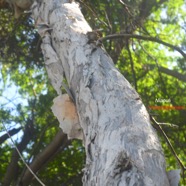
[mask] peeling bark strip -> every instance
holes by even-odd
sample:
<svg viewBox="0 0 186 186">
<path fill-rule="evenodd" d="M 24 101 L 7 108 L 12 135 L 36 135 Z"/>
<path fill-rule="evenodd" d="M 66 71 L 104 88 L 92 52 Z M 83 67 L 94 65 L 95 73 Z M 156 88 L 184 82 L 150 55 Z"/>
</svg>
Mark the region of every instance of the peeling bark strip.
<svg viewBox="0 0 186 186">
<path fill-rule="evenodd" d="M 67 134 L 69 139 L 74 138 L 83 140 L 83 136 L 82 131 L 80 126 L 78 117 L 75 105 L 67 94 L 62 94 L 64 95 L 59 96 L 54 99 L 54 104 L 52 107 L 52 111 L 59 121 L 60 123 L 60 128 L 62 128 L 63 132 Z"/>
<path fill-rule="evenodd" d="M 74 98 L 80 123 L 84 136 L 84 141 L 86 152 L 86 166 L 84 170 L 83 184 L 86 186 L 108 186 L 112 185 L 131 186 L 170 186 L 165 169 L 165 162 L 163 153 L 158 139 L 156 134 L 151 126 L 147 112 L 138 95 L 128 82 L 118 71 L 114 66 L 112 60 L 105 51 L 94 43 L 88 41 L 86 33 L 92 31 L 90 27 L 84 18 L 77 3 L 70 3 L 66 0 L 44 0 L 42 1 L 37 1 L 32 5 L 34 19 L 39 32 L 43 39 L 42 49 L 45 57 L 45 61 L 49 77 L 58 94 L 61 94 L 60 89 L 63 80 L 63 75 L 65 75 L 70 91 Z"/>
</svg>

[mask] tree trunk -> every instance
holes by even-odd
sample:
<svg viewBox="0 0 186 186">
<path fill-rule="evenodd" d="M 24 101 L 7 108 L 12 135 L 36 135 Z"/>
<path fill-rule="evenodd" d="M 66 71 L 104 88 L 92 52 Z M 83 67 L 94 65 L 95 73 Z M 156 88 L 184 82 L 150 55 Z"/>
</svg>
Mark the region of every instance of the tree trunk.
<svg viewBox="0 0 186 186">
<path fill-rule="evenodd" d="M 74 2 L 70 3 L 66 0 L 42 0 L 34 3 L 32 7 L 34 20 L 42 39 L 42 48 L 45 59 L 46 68 L 53 87 L 54 87 L 60 96 L 61 92 L 60 88 L 63 83 L 63 76 L 64 74 L 69 86 L 66 90 L 70 95 L 76 106 L 80 126 L 83 132 L 84 144 L 86 151 L 86 165 L 84 170 L 83 185 L 88 186 L 106 186 L 111 185 L 132 186 L 136 185 L 143 186 L 169 186 L 169 182 L 166 174 L 164 157 L 160 143 L 157 136 L 150 123 L 148 114 L 138 95 L 128 82 L 118 71 L 114 66 L 112 60 L 103 48 L 97 45 L 96 42 L 88 37 L 92 30 L 84 18 L 78 5 Z M 77 120 L 75 130 L 79 131 Z M 73 137 L 77 137 L 76 133 Z"/>
</svg>

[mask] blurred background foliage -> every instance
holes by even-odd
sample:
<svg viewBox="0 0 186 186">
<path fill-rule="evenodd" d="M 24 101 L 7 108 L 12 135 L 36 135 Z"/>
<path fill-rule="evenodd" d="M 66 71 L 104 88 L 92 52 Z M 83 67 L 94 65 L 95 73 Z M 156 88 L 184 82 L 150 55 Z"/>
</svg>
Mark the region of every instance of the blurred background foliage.
<svg viewBox="0 0 186 186">
<path fill-rule="evenodd" d="M 8 173 L 11 163 L 14 162 L 14 175 L 11 179 L 11 185 L 19 184 L 24 177 L 25 166 L 18 155 L 15 160 L 15 147 L 8 138 L 6 128 L 28 164 L 32 164 L 42 152 L 46 150 L 48 146 L 54 139 L 57 133 L 60 131 L 58 122 L 51 112 L 52 101 L 56 94 L 48 81 L 44 65 L 40 47 L 41 41 L 34 27 L 34 23 L 29 14 L 23 14 L 17 21 L 13 16 L 12 10 L 7 8 L 5 9 L 1 8 L 0 13 L 0 125 L 0 181 L 2 185 L 4 179 L 8 177 Z M 153 116 L 160 122 L 175 124 L 178 127 L 174 127 L 167 125 L 162 125 L 163 128 L 173 145 L 181 161 L 186 166 L 186 58 L 175 50 L 160 43 L 146 40 L 125 37 L 117 39 L 106 40 L 103 44 L 109 54 L 112 58 L 116 66 L 137 91 L 140 95 L 149 113 Z M 102 37 L 117 33 L 147 36 L 153 38 L 158 39 L 180 48 L 184 52 L 186 52 L 186 5 L 184 0 L 122 0 L 79 0 L 78 2 L 86 19 L 94 30 L 98 30 L 102 32 Z M 58 147 L 43 163 L 38 170 L 37 174 L 42 181 L 48 185 L 76 186 L 81 185 L 82 171 L 85 161 L 85 154 L 81 142 L 77 140 L 69 141 L 65 135 Z M 165 154 L 168 170 L 180 168 L 161 134 L 159 134 Z M 152 106 L 180 106 L 185 107 L 185 109 L 166 109 L 154 110 Z M 165 103 L 157 102 L 156 99 L 170 99 L 171 102 Z M 39 185 L 38 181 L 30 179 L 28 185 Z"/>
</svg>

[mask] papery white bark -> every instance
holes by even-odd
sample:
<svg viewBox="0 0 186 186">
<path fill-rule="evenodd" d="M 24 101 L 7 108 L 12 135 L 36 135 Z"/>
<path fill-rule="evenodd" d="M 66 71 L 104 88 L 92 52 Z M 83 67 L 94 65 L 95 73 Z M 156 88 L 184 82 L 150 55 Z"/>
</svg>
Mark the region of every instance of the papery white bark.
<svg viewBox="0 0 186 186">
<path fill-rule="evenodd" d="M 86 33 L 91 31 L 90 27 L 83 16 L 77 3 L 70 3 L 66 0 L 44 0 L 33 5 L 33 16 L 37 26 L 48 25 L 39 29 L 39 33 L 43 36 L 43 42 L 42 46 L 45 57 L 45 62 L 49 72 L 49 78 L 53 81 L 53 85 L 59 95 L 62 79 L 64 74 L 68 83 L 71 92 L 74 98 L 81 127 L 83 131 L 86 154 L 86 165 L 84 171 L 83 183 L 87 186 L 106 186 L 110 185 L 129 186 L 170 186 L 165 169 L 165 162 L 160 143 L 155 132 L 150 123 L 148 114 L 138 95 L 128 82 L 118 71 L 114 66 L 112 60 L 104 50 L 93 43 L 89 43 Z"/>
<path fill-rule="evenodd" d="M 177 170 L 172 170 L 168 171 L 168 174 L 167 172 L 170 184 L 170 186 L 178 186 L 180 179 L 180 174 L 181 170 L 179 169 L 175 169 Z"/>
</svg>

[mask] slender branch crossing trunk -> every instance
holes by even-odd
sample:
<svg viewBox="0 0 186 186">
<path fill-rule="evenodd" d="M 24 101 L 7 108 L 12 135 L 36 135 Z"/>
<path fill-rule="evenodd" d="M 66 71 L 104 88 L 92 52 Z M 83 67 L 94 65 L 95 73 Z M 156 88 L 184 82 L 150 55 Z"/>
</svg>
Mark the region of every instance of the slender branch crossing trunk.
<svg viewBox="0 0 186 186">
<path fill-rule="evenodd" d="M 66 122 L 69 133 L 69 137 L 83 138 L 86 151 L 86 163 L 84 171 L 83 184 L 86 186 L 106 186 L 110 185 L 129 186 L 170 186 L 165 169 L 165 161 L 161 146 L 157 136 L 150 123 L 148 114 L 138 95 L 128 82 L 118 71 L 114 66 L 112 60 L 103 48 L 99 46 L 94 42 L 90 42 L 87 33 L 92 31 L 82 14 L 78 5 L 74 2 L 70 3 L 66 0 L 44 0 L 35 2 L 32 7 L 34 20 L 42 39 L 42 48 L 45 59 L 46 68 L 50 79 L 59 96 L 56 100 L 60 106 L 60 99 L 65 99 L 61 94 L 60 86 L 63 85 L 63 77 L 65 76 L 69 86 L 68 92 L 73 99 L 79 119 L 74 114 L 70 115 L 70 110 L 66 119 L 61 118 L 60 123 Z"/>
</svg>

